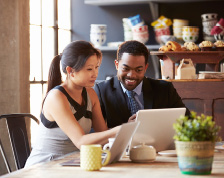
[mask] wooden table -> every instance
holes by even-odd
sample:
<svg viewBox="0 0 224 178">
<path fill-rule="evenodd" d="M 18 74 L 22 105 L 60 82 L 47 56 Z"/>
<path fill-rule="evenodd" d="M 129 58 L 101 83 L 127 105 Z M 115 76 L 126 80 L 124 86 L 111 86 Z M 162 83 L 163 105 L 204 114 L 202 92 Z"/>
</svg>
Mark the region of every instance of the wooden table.
<svg viewBox="0 0 224 178">
<path fill-rule="evenodd" d="M 186 178 L 190 177 L 191 178 L 199 177 L 201 176 L 188 175 L 184 175 L 180 172 L 177 161 L 177 157 L 171 157 L 157 156 L 156 161 L 149 163 L 132 163 L 128 157 L 124 158 L 120 161 L 102 168 L 100 171 L 88 171 L 82 170 L 78 165 L 77 167 L 73 166 L 61 166 L 60 163 L 79 157 L 79 151 L 66 156 L 58 160 L 56 160 L 46 163 L 34 165 L 29 168 L 20 170 L 6 175 L 0 178 L 10 178 L 8 177 L 15 178 L 21 177 L 26 178 L 26 177 L 39 178 L 62 178 L 77 177 L 106 178 L 104 177 L 111 178 L 131 178 L 129 177 L 138 178 L 151 177 L 164 178 L 162 177 L 171 178 L 179 178 L 181 177 Z M 224 152 L 220 152 L 215 154 L 213 165 L 212 174 L 210 175 L 204 175 L 203 178 L 211 177 L 215 177 L 224 178 Z"/>
</svg>

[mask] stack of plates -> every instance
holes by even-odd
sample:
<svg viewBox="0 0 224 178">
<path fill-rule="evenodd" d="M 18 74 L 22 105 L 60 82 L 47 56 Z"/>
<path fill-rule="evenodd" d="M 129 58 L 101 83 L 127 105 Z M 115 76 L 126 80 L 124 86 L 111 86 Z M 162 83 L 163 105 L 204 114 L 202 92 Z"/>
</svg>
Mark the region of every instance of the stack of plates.
<svg viewBox="0 0 224 178">
<path fill-rule="evenodd" d="M 107 46 L 110 47 L 117 47 L 123 42 L 120 41 L 118 42 L 111 42 L 107 43 Z"/>
<path fill-rule="evenodd" d="M 176 151 L 176 150 L 164 150 L 166 151 L 161 151 L 157 153 L 162 156 L 172 157 L 176 157 L 177 156 Z"/>
<path fill-rule="evenodd" d="M 215 147 L 215 149 L 220 151 L 224 151 L 224 141 L 220 142 L 216 142 Z"/>
</svg>

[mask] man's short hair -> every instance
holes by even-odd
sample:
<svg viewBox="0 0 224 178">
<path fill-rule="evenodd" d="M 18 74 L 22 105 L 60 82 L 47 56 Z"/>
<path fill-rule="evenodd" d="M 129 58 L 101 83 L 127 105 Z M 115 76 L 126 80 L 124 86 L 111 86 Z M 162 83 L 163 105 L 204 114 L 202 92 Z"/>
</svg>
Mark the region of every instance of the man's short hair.
<svg viewBox="0 0 224 178">
<path fill-rule="evenodd" d="M 142 54 L 145 58 L 145 64 L 147 64 L 148 63 L 149 51 L 146 46 L 142 43 L 138 41 L 134 40 L 129 40 L 131 41 L 126 41 L 119 45 L 119 47 L 117 51 L 117 60 L 120 61 L 122 57 L 123 53 L 128 53 L 134 56 L 142 56 Z"/>
</svg>

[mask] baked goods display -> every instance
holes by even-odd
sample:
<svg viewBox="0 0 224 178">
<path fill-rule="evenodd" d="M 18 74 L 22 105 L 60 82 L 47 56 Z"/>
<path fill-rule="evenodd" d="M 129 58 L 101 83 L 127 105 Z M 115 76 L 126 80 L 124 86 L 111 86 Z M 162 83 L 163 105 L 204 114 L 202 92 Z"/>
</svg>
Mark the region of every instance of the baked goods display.
<svg viewBox="0 0 224 178">
<path fill-rule="evenodd" d="M 224 51 L 224 41 L 219 40 L 214 43 L 214 44 L 210 41 L 203 41 L 198 45 L 193 42 L 185 42 L 183 46 L 182 46 L 178 43 L 174 41 L 169 41 L 164 45 L 159 48 L 159 51 L 167 52 L 168 51 L 189 51 L 193 52 L 194 51 L 213 51 L 215 50 L 220 51 Z"/>
<path fill-rule="evenodd" d="M 194 65 L 195 64 L 206 64 L 206 69 L 208 68 L 209 71 L 218 71 L 220 63 L 220 61 L 224 59 L 224 50 L 223 51 L 219 51 L 219 49 L 223 48 L 224 49 L 224 41 L 220 41 L 213 44 L 211 41 L 202 42 L 200 46 L 211 46 L 209 47 L 213 49 L 210 51 L 202 51 L 203 47 L 199 48 L 199 45 L 192 42 L 185 42 L 181 47 L 181 42 L 178 46 L 176 42 L 174 43 L 169 41 L 166 45 L 160 47 L 158 51 L 150 51 L 150 55 L 152 55 L 156 56 L 160 59 L 161 65 L 161 69 L 163 78 L 168 79 L 175 79 L 177 75 L 176 68 L 180 62 L 181 59 L 191 59 Z M 172 47 L 175 45 L 176 48 Z M 223 47 L 217 47 L 219 46 L 223 46 Z"/>
<path fill-rule="evenodd" d="M 187 51 L 200 51 L 199 47 L 193 42 L 185 42 L 184 44 L 184 48 L 185 47 Z"/>
</svg>

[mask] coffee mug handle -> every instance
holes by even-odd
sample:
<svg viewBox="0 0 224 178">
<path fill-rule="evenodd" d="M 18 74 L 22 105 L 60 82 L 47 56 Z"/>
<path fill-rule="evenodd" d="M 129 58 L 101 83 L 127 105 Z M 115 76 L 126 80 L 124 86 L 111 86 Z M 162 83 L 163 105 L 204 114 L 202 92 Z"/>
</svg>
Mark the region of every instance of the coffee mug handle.
<svg viewBox="0 0 224 178">
<path fill-rule="evenodd" d="M 106 166 L 109 162 L 111 155 L 111 154 L 109 150 L 102 150 L 102 152 L 107 154 L 106 159 L 102 165 L 102 166 Z"/>
<path fill-rule="evenodd" d="M 109 143 L 108 143 L 103 146 L 103 150 L 109 150 L 110 146 L 109 147 Z"/>
</svg>

